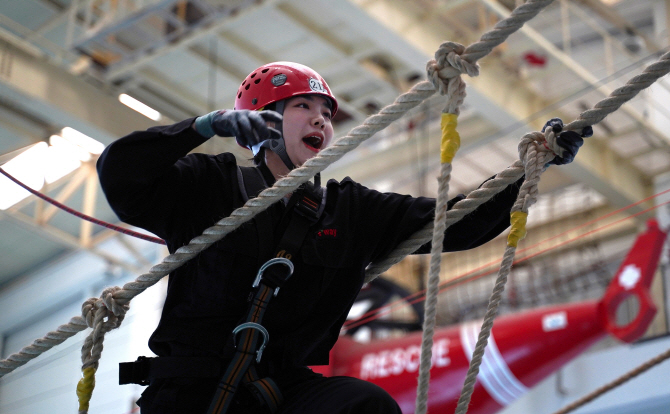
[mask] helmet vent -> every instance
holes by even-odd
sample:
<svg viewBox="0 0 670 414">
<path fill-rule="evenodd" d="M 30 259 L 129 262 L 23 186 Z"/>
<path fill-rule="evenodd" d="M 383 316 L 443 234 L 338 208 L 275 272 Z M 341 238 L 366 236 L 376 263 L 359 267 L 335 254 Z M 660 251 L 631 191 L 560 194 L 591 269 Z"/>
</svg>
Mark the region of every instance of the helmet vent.
<svg viewBox="0 0 670 414">
<path fill-rule="evenodd" d="M 249 90 L 250 86 L 250 84 L 248 84 L 245 86 L 245 90 Z"/>
<path fill-rule="evenodd" d="M 245 85 L 246 83 L 246 78 L 242 83 L 242 85 Z"/>
<path fill-rule="evenodd" d="M 256 84 L 260 83 L 261 79 L 259 79 L 261 78 L 257 79 L 253 82 Z"/>
<path fill-rule="evenodd" d="M 269 68 L 266 68 L 262 70 L 261 73 L 265 73 L 269 71 Z"/>
<path fill-rule="evenodd" d="M 256 75 L 256 73 L 253 73 L 250 77 L 250 78 L 254 78 Z"/>
<path fill-rule="evenodd" d="M 239 92 L 238 95 L 238 99 L 240 99 L 242 95 L 242 92 Z"/>
</svg>

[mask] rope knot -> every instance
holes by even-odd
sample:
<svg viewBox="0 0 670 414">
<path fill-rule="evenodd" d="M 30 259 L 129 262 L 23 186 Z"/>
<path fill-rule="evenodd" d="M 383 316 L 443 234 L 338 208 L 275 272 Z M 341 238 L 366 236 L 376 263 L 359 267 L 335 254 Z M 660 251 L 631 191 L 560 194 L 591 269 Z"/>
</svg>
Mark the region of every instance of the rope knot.
<svg viewBox="0 0 670 414">
<path fill-rule="evenodd" d="M 530 161 L 529 156 L 536 158 L 532 161 L 540 162 L 541 157 L 548 158 L 550 161 L 554 156 L 562 154 L 562 149 L 557 145 L 556 140 L 557 135 L 552 128 L 546 128 L 544 133 L 536 131 L 524 135 L 520 141 L 518 147 L 518 151 L 520 159 L 525 165 Z"/>
<path fill-rule="evenodd" d="M 479 73 L 479 66 L 469 62 L 461 57 L 465 50 L 464 46 L 458 43 L 452 42 L 443 42 L 435 53 L 435 59 L 428 61 L 426 68 L 428 77 L 431 82 L 439 93 L 447 96 L 448 102 L 444 112 L 459 115 L 459 109 L 465 97 L 465 83 L 461 78 L 461 74 L 466 73 L 470 76 L 477 76 Z"/>
<path fill-rule="evenodd" d="M 118 327 L 123 320 L 129 308 L 128 304 L 120 305 L 113 296 L 116 291 L 121 290 L 120 287 L 115 286 L 104 289 L 100 298 L 90 298 L 85 301 L 82 306 L 82 316 L 85 320 L 88 327 L 95 329 L 99 323 L 105 332 L 107 332 Z"/>
</svg>

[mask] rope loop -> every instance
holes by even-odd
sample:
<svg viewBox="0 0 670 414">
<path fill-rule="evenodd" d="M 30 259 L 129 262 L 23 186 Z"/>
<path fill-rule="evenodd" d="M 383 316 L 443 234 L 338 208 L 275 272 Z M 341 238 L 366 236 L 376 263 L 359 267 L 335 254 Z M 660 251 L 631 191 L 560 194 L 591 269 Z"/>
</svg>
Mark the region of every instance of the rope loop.
<svg viewBox="0 0 670 414">
<path fill-rule="evenodd" d="M 431 60 L 427 62 L 426 69 L 428 78 L 438 92 L 442 95 L 447 95 L 447 104 L 443 112 L 450 113 L 458 115 L 465 96 L 465 84 L 460 75 L 465 73 L 471 76 L 477 76 L 479 73 L 479 66 L 475 63 L 471 63 L 461 57 L 465 50 L 464 46 L 455 42 L 443 42 L 435 53 L 435 59 Z"/>
<path fill-rule="evenodd" d="M 563 150 L 556 142 L 556 135 L 552 128 L 546 128 L 544 133 L 537 131 L 525 134 L 521 139 L 518 145 L 519 158 L 525 166 L 529 160 L 527 155 L 532 154 L 545 155 L 546 153 L 550 153 L 555 156 L 562 154 Z M 531 151 L 530 145 L 534 146 L 535 151 Z"/>
<path fill-rule="evenodd" d="M 124 319 L 125 315 L 129 308 L 129 304 L 120 304 L 114 297 L 114 293 L 122 289 L 117 286 L 104 288 L 100 298 L 88 298 L 82 305 L 82 315 L 88 327 L 96 329 L 99 324 L 102 331 L 107 332 L 118 327 Z"/>
<path fill-rule="evenodd" d="M 89 328 L 93 328 L 94 324 L 95 316 L 97 308 L 97 304 L 98 300 L 97 298 L 88 298 L 82 305 L 82 316 L 86 323 Z"/>
</svg>

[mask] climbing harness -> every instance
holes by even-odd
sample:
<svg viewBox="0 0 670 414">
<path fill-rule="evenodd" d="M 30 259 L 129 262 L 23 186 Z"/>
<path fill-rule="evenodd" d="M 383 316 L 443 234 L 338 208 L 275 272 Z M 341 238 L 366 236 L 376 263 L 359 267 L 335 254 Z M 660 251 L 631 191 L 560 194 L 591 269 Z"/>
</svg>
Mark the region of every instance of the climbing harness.
<svg viewBox="0 0 670 414">
<path fill-rule="evenodd" d="M 101 299 L 92 298 L 82 307 L 82 316 L 73 318 L 69 322 L 0 362 L 0 377 L 5 375 L 87 327 L 94 328 L 86 339 L 82 353 L 85 386 L 80 397 L 80 412 L 86 412 L 92 389 L 92 374 L 88 367 L 97 367 L 105 333 L 119 326 L 131 299 L 223 237 L 296 189 L 318 173 L 427 98 L 437 91 L 456 89 L 460 73 L 477 74 L 472 71 L 478 61 L 549 4 L 553 0 L 530 0 L 515 9 L 508 17 L 498 22 L 492 30 L 482 36 L 481 40 L 460 51 L 456 50 L 436 59 L 436 71 L 428 67 L 429 76 L 445 80 L 446 87 L 441 83 L 422 82 L 417 84 L 408 92 L 398 97 L 395 102 L 370 117 L 343 137 L 265 190 L 213 226 L 166 258 L 147 273 L 122 288 L 104 289 Z M 543 165 L 555 155 L 541 144 L 545 141 L 552 147 L 554 137 L 550 130 L 543 135 L 537 132 L 525 135 L 520 144 L 521 159 L 473 192 L 446 213 L 445 227 L 457 221 L 525 174 L 526 178 L 513 209 L 515 217 L 527 214 L 528 207 L 534 203 L 537 195 L 537 184 Z M 615 91 L 593 108 L 582 113 L 578 119 L 566 125 L 563 130 L 578 131 L 587 126 L 594 125 L 660 78 L 670 72 L 670 51 Z M 465 413 L 471 395 L 481 359 L 518 241 L 524 231 L 521 219 L 508 243 L 498 279 L 489 306 L 462 393 L 457 413 Z M 371 265 L 366 273 L 366 280 L 370 280 L 430 240 L 436 224 L 430 223 L 396 248 L 386 260 Z M 450 100 L 447 112 L 457 114 L 459 102 Z M 243 330 L 255 332 L 255 328 Z"/>
<path fill-rule="evenodd" d="M 269 260 L 260 269 L 253 285 L 257 290 L 244 322 L 238 325 L 232 332 L 233 345 L 235 349 L 235 353 L 225 373 L 220 380 L 213 398 L 206 414 L 222 414 L 226 413 L 232 402 L 239 385 L 245 375 L 249 376 L 249 381 L 258 391 L 272 412 L 276 410 L 283 400 L 281 392 L 276 384 L 270 377 L 260 379 L 252 364 L 261 362 L 262 354 L 269 340 L 269 334 L 261 323 L 270 300 L 278 295 L 280 289 L 293 272 L 293 264 L 288 258 L 278 257 Z M 277 270 L 280 264 L 290 269 L 282 271 Z M 241 339 L 236 339 L 241 331 Z"/>
<path fill-rule="evenodd" d="M 264 314 L 272 298 L 279 294 L 281 288 L 292 274 L 294 268 L 291 259 L 295 258 L 310 227 L 318 221 L 325 206 L 325 193 L 320 186 L 320 178 L 317 174 L 314 185 L 308 182 L 302 185 L 292 196 L 287 205 L 287 209 L 292 209 L 288 225 L 276 249 L 273 257 L 262 264 L 252 285 L 247 315 L 232 332 L 224 354 L 232 354 L 231 358 L 222 359 L 210 357 L 163 357 L 153 358 L 139 357 L 136 362 L 120 363 L 119 384 L 135 383 L 147 386 L 152 379 L 182 377 L 221 378 L 207 414 L 224 414 L 230 408 L 239 387 L 243 384 L 259 402 L 272 413 L 276 410 L 283 399 L 280 389 L 272 378 L 260 376 L 256 366 L 261 363 L 263 353 L 271 337 L 262 324 Z M 245 202 L 268 186 L 259 167 L 243 167 L 237 166 L 237 177 L 241 195 Z M 254 218 L 259 237 L 261 260 L 273 253 L 269 248 L 269 241 L 273 239 L 270 220 L 264 212 Z"/>
</svg>

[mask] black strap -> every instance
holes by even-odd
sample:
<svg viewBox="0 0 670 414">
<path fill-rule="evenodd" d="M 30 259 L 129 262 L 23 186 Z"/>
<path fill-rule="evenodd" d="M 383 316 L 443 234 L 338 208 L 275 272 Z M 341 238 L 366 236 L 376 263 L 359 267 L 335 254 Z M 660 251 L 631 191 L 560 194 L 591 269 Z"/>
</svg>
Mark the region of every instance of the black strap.
<svg viewBox="0 0 670 414">
<path fill-rule="evenodd" d="M 134 362 L 119 363 L 119 384 L 121 385 L 133 383 L 143 385 L 148 385 L 150 379 L 179 377 L 184 378 L 198 378 L 219 377 L 227 363 L 216 357 L 169 357 L 149 358 L 141 356 Z"/>
<path fill-rule="evenodd" d="M 260 342 L 269 340 L 261 324 L 266 309 L 271 298 L 276 295 L 290 275 L 280 266 L 269 264 L 281 259 L 290 261 L 295 258 L 310 227 L 317 222 L 325 206 L 322 188 L 306 183 L 293 193 L 286 210 L 291 211 L 289 222 L 276 249 L 275 257 L 264 264 L 259 272 L 258 289 L 255 293 L 246 318 L 233 332 L 244 329 L 242 337 L 237 343 L 235 354 L 219 383 L 207 414 L 222 414 L 226 412 L 243 378 L 256 390 L 266 404 L 276 410 L 281 402 L 281 391 L 270 378 L 259 379 L 254 368 L 254 358 L 259 363 L 263 345 L 258 348 Z M 261 189 L 253 186 L 260 185 L 258 178 L 259 174 L 240 168 L 239 172 L 242 179 L 240 187 L 248 197 L 260 193 Z M 271 238 L 265 233 L 270 229 L 261 227 L 259 222 L 259 244 Z"/>
<path fill-rule="evenodd" d="M 274 243 L 273 226 L 268 212 L 263 212 L 254 218 L 258 234 L 259 246 L 259 257 L 264 263 L 258 274 L 263 276 L 254 284 L 247 316 L 235 329 L 231 342 L 236 344 L 235 352 L 221 379 L 208 411 L 209 414 L 221 414 L 226 412 L 243 377 L 255 395 L 274 412 L 281 402 L 282 398 L 280 390 L 272 379 L 259 377 L 254 366 L 254 360 L 259 361 L 265 344 L 269 339 L 267 333 L 261 323 L 269 302 L 278 292 L 290 275 L 285 266 L 278 265 L 277 261 L 282 259 L 290 261 L 295 258 L 310 227 L 318 221 L 325 207 L 325 191 L 318 185 L 320 181 L 319 177 L 315 177 L 316 186 L 307 182 L 294 192 L 287 205 L 287 210 L 290 216 L 287 226 L 275 250 L 274 258 L 267 262 L 263 261 L 272 255 L 272 247 Z M 135 383 L 145 385 L 154 378 L 191 377 L 216 377 L 221 375 L 222 365 L 220 360 L 213 358 L 177 358 L 169 357 L 151 358 L 141 357 L 135 362 L 120 364 L 120 384 Z M 258 168 L 238 166 L 238 182 L 244 202 L 255 197 L 264 189 L 269 186 Z"/>
</svg>

